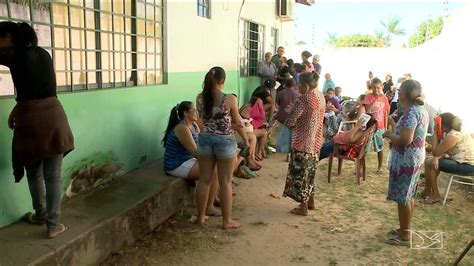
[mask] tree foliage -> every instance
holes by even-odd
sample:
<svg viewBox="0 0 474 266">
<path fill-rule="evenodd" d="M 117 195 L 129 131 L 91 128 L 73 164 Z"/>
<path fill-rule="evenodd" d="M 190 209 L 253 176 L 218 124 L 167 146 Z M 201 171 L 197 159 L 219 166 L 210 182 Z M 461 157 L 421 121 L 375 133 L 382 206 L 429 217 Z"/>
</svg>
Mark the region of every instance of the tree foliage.
<svg viewBox="0 0 474 266">
<path fill-rule="evenodd" d="M 432 19 L 422 22 L 418 27 L 416 33 L 410 36 L 409 41 L 409 47 L 415 47 L 422 44 L 427 41 L 437 36 L 442 32 L 443 24 L 443 20 L 441 16 L 440 16 L 435 20 L 430 20 Z"/>
<path fill-rule="evenodd" d="M 382 37 L 385 46 L 390 46 L 392 37 L 394 35 L 398 36 L 400 35 L 404 35 L 406 34 L 405 29 L 401 28 L 400 25 L 400 19 L 397 17 L 392 17 L 386 22 L 380 21 L 386 32 L 386 36 Z"/>
<path fill-rule="evenodd" d="M 352 34 L 350 35 L 345 35 L 340 37 L 335 40 L 334 46 L 339 47 L 376 47 L 377 42 L 376 38 L 372 35 L 368 34 Z"/>
</svg>

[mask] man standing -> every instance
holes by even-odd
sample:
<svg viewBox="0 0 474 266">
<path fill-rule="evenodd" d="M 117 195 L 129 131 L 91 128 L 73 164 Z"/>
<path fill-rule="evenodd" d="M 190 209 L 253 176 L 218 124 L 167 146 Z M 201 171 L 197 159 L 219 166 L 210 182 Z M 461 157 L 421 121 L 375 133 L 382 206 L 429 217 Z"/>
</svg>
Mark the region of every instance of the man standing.
<svg viewBox="0 0 474 266">
<path fill-rule="evenodd" d="M 312 62 L 314 66 L 314 71 L 319 75 L 321 74 L 321 70 L 322 68 L 320 64 L 319 65 L 320 56 L 318 55 L 314 55 L 313 58 L 313 62 Z"/>
<path fill-rule="evenodd" d="M 284 55 L 285 51 L 284 47 L 281 46 L 277 48 L 277 54 L 274 55 L 271 60 L 275 65 L 277 68 L 278 70 L 280 67 L 280 60 L 283 55 Z"/>
<path fill-rule="evenodd" d="M 276 77 L 277 71 L 278 71 L 276 66 L 272 61 L 272 54 L 271 52 L 267 52 L 266 54 L 265 52 L 265 57 L 264 61 L 261 61 L 258 65 L 257 73 L 261 78 L 261 84 L 263 84 L 265 80 L 270 79 L 275 79 Z"/>
</svg>

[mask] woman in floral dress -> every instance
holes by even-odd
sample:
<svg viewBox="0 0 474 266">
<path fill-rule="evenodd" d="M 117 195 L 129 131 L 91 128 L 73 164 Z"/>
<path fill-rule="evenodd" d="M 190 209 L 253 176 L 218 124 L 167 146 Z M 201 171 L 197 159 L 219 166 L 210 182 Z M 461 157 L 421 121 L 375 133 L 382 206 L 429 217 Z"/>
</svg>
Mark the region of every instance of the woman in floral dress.
<svg viewBox="0 0 474 266">
<path fill-rule="evenodd" d="M 414 80 L 408 80 L 403 82 L 399 90 L 399 100 L 402 103 L 404 112 L 397 124 L 394 132 L 386 132 L 383 136 L 391 141 L 391 157 L 389 183 L 387 199 L 398 203 L 399 229 L 394 229 L 389 232 L 390 237 L 386 240 L 388 244 L 405 246 L 409 246 L 409 232 L 414 206 L 414 198 L 417 190 L 419 178 L 425 157 L 425 140 L 428 127 L 429 117 L 423 105 L 421 84 Z"/>
</svg>

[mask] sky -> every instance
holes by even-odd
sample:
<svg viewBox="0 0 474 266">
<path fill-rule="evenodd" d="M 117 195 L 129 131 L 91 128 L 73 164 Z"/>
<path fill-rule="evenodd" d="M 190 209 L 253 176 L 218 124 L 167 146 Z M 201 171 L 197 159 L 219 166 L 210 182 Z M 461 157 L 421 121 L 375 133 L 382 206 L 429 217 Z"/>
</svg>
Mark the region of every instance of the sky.
<svg viewBox="0 0 474 266">
<path fill-rule="evenodd" d="M 334 33 L 338 36 L 357 33 L 372 34 L 378 29 L 382 30 L 383 27 L 380 21 L 387 21 L 394 16 L 400 18 L 400 25 L 408 34 L 393 41 L 403 43 L 408 43 L 408 37 L 416 31 L 418 25 L 422 22 L 429 19 L 434 19 L 445 14 L 450 15 L 454 14 L 465 5 L 461 0 L 453 1 L 436 0 L 426 1 L 358 1 L 344 0 L 346 1 L 330 0 L 315 0 L 315 4 L 308 6 L 297 4 L 294 11 L 295 23 L 295 43 L 301 40 L 309 44 L 314 44 L 318 46 L 326 44 L 328 37 L 328 33 Z"/>
</svg>

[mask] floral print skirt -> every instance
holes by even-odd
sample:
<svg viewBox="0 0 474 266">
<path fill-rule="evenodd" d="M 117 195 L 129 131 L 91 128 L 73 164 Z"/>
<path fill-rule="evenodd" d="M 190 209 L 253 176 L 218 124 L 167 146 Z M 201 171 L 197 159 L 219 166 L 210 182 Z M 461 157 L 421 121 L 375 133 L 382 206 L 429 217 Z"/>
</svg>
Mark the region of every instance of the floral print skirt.
<svg viewBox="0 0 474 266">
<path fill-rule="evenodd" d="M 315 190 L 314 181 L 315 175 L 318 163 L 318 158 L 316 154 L 311 154 L 303 152 L 291 151 L 290 158 L 285 188 L 283 194 L 284 197 L 289 197 L 296 201 L 300 203 L 304 203 L 308 201 L 309 197 L 314 196 L 314 188 Z"/>
</svg>

